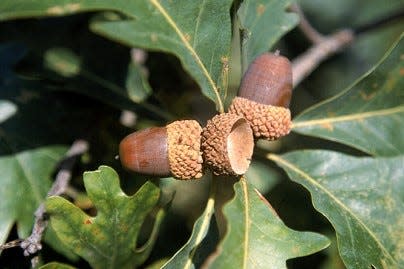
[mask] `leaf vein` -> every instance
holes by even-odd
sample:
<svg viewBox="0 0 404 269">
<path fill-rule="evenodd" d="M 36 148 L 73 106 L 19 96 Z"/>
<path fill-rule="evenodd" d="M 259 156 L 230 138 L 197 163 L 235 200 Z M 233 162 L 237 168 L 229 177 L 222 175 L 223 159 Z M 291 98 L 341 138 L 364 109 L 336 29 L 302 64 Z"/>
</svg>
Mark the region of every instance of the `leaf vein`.
<svg viewBox="0 0 404 269">
<path fill-rule="evenodd" d="M 358 120 L 368 118 L 382 116 L 399 113 L 403 113 L 404 111 L 404 106 L 397 106 L 399 107 L 394 107 L 389 109 L 385 109 L 368 112 L 359 113 L 345 116 L 341 116 L 325 118 L 321 119 L 310 120 L 293 123 L 292 124 L 292 129 L 304 127 L 308 127 L 318 125 L 333 123 L 338 122 L 342 122 Z"/>
<path fill-rule="evenodd" d="M 309 183 L 314 186 L 321 190 L 333 200 L 345 211 L 355 219 L 358 223 L 374 240 L 381 250 L 383 252 L 393 261 L 397 264 L 397 262 L 386 249 L 385 247 L 373 231 L 368 228 L 362 221 L 359 217 L 358 217 L 341 201 L 332 193 L 328 190 L 324 186 L 320 184 L 313 178 L 308 174 L 298 168 L 298 167 L 279 156 L 272 154 L 267 154 L 267 158 L 274 161 L 282 164 L 290 169 L 295 173 L 299 175 Z"/>
<path fill-rule="evenodd" d="M 190 53 L 196 62 L 197 64 L 201 69 L 203 74 L 206 78 L 216 96 L 217 102 L 219 109 L 219 110 L 222 114 L 224 111 L 224 107 L 217 88 L 208 71 L 200 58 L 196 52 L 190 44 L 175 22 L 163 7 L 159 1 L 160 0 L 150 0 L 150 1 L 162 15 L 166 20 L 171 27 L 172 27 L 183 43 L 185 47 Z"/>
</svg>

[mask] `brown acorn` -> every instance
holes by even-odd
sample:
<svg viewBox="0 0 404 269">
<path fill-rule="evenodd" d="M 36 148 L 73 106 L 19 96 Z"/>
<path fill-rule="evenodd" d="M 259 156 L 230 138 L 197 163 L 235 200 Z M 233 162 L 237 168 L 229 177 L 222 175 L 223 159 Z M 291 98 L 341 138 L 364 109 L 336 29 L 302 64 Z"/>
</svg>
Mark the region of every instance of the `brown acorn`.
<svg viewBox="0 0 404 269">
<path fill-rule="evenodd" d="M 200 148 L 202 128 L 197 121 L 191 120 L 183 120 L 181 121 L 176 121 L 164 127 L 153 127 L 132 133 L 123 139 L 119 146 L 119 154 L 122 165 L 127 169 L 138 173 L 162 177 L 169 176 L 184 180 L 202 177 L 202 154 Z"/>
<path fill-rule="evenodd" d="M 291 99 L 293 82 L 291 65 L 288 59 L 277 54 L 266 53 L 257 57 L 250 65 L 242 79 L 238 95 L 232 102 L 229 108 L 229 112 L 245 117 L 250 125 L 256 138 L 263 138 L 269 140 L 274 140 L 289 133 L 291 125 L 291 115 L 288 107 Z"/>
<path fill-rule="evenodd" d="M 243 175 L 248 169 L 253 152 L 254 142 L 252 131 L 248 123 L 243 117 L 234 114 L 224 113 L 215 116 L 210 120 L 208 122 L 202 133 L 202 147 L 205 164 L 209 166 L 215 175 Z"/>
</svg>

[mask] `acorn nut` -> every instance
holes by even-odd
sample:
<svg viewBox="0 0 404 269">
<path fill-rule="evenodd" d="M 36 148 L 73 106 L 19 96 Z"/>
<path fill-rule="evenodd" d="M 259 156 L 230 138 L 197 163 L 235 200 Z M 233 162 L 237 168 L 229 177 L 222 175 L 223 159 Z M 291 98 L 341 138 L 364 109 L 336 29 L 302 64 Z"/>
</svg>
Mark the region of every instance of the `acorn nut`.
<svg viewBox="0 0 404 269">
<path fill-rule="evenodd" d="M 233 101 L 229 108 L 229 112 L 245 117 L 250 125 L 256 138 L 263 138 L 269 140 L 275 140 L 289 133 L 291 126 L 291 114 L 288 108 L 292 93 L 292 85 L 293 85 L 291 64 L 287 58 L 276 54 L 266 53 L 257 57 L 250 65 L 242 79 L 238 95 Z"/>
<path fill-rule="evenodd" d="M 226 113 L 215 115 L 211 120 L 209 120 L 202 133 L 202 148 L 205 164 L 209 166 L 215 175 L 231 175 L 235 176 L 244 174 L 248 169 L 253 152 L 254 140 L 252 131 L 248 123 L 243 117 L 234 114 Z"/>
<path fill-rule="evenodd" d="M 170 175 L 178 179 L 185 180 L 202 177 L 202 154 L 200 149 L 202 128 L 197 121 L 191 120 L 183 120 L 181 121 L 176 121 L 164 127 L 153 127 L 132 133 L 123 139 L 119 146 L 119 152 L 121 163 L 126 169 L 143 174 L 165 177 Z"/>
</svg>

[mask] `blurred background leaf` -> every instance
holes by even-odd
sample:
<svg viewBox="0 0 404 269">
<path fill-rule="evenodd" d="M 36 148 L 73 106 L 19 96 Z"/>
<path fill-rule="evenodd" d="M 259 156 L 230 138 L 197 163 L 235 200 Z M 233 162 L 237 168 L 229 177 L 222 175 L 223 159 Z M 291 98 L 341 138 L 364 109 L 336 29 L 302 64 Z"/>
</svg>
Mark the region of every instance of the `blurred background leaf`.
<svg viewBox="0 0 404 269">
<path fill-rule="evenodd" d="M 245 175 L 248 180 L 256 189 L 262 193 L 267 193 L 271 189 L 278 183 L 280 179 L 280 174 L 276 170 L 271 168 L 267 163 L 253 159 Z"/>
</svg>

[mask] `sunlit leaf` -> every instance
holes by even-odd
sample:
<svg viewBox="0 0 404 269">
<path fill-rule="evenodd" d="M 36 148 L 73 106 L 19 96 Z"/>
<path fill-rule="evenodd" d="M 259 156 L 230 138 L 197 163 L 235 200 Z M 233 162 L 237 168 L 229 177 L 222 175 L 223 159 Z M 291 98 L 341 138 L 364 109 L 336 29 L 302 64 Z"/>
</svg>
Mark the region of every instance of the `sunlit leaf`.
<svg viewBox="0 0 404 269">
<path fill-rule="evenodd" d="M 96 20 L 90 25 L 94 31 L 131 46 L 141 47 L 173 53 L 179 58 L 185 68 L 197 82 L 205 95 L 215 102 L 219 110 L 223 110 L 223 98 L 226 93 L 222 79 L 226 71 L 229 58 L 231 35 L 230 8 L 233 0 L 214 0 L 192 1 L 185 0 L 169 1 L 154 0 L 146 1 L 126 1 L 122 0 L 110 1 L 106 0 L 102 1 L 83 0 L 79 2 L 75 0 L 63 1 L 63 5 L 57 0 L 34 2 L 26 0 L 2 0 L 0 4 L 0 20 L 37 16 L 58 16 L 81 12 L 99 10 L 111 10 L 119 12 L 127 16 L 122 19 L 114 17 L 112 21 L 102 20 Z"/>
<path fill-rule="evenodd" d="M 404 48 L 404 43 L 401 37 L 380 62 L 351 87 L 334 97 L 310 108 L 294 119 L 292 131 L 340 142 L 354 147 L 373 155 L 384 156 L 392 156 L 402 154 L 404 150 L 404 78 L 403 74 L 404 62 L 402 55 Z"/>
<path fill-rule="evenodd" d="M 234 199 L 225 206 L 224 212 L 228 222 L 228 231 L 218 249 L 218 254 L 210 268 L 230 269 L 235 268 L 286 268 L 286 260 L 296 257 L 308 255 L 314 253 L 323 249 L 329 245 L 329 241 L 326 237 L 316 233 L 295 231 L 287 227 L 279 218 L 276 213 L 262 195 L 249 184 L 245 179 L 241 179 L 234 187 L 236 193 Z"/>
<path fill-rule="evenodd" d="M 114 170 L 106 166 L 101 166 L 97 171 L 84 173 L 84 183 L 89 196 L 97 210 L 97 216 L 93 217 L 87 215 L 80 209 L 61 197 L 49 197 L 46 202 L 46 209 L 50 216 L 50 223 L 57 235 L 68 248 L 85 259 L 95 268 L 130 268 L 143 263 L 151 251 L 154 241 L 149 243 L 145 246 L 136 246 L 138 234 L 144 219 L 155 206 L 159 198 L 159 188 L 149 182 L 143 185 L 139 191 L 132 196 L 125 195 L 120 188 L 118 176 Z"/>
<path fill-rule="evenodd" d="M 347 268 L 399 268 L 404 264 L 404 246 L 402 242 L 402 237 L 404 233 L 404 209 L 403 205 L 404 195 L 404 156 L 389 158 L 359 158 L 329 151 L 312 151 L 300 151 L 279 156 L 270 154 L 268 158 L 272 159 L 286 171 L 291 179 L 303 185 L 310 191 L 315 208 L 328 218 L 336 230 L 340 254 Z"/>
</svg>

